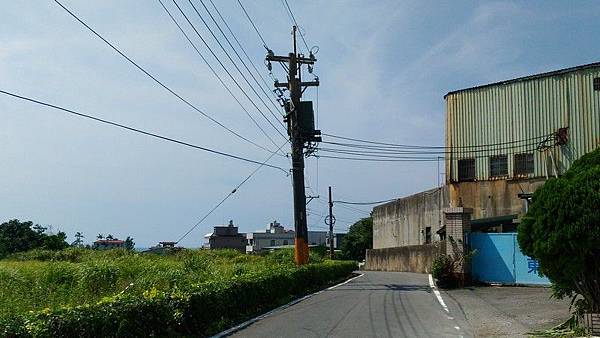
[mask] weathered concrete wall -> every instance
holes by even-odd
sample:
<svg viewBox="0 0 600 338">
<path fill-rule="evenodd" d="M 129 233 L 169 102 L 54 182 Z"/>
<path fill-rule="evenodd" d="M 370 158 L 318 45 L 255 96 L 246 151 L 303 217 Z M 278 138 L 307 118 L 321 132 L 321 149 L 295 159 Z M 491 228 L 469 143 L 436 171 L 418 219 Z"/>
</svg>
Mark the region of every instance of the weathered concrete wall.
<svg viewBox="0 0 600 338">
<path fill-rule="evenodd" d="M 409 245 L 419 245 L 425 243 L 425 231 L 426 227 L 431 227 L 432 242 L 440 240 L 436 233 L 443 224 L 442 208 L 449 206 L 448 187 L 442 187 L 429 190 L 388 203 L 378 206 L 373 209 L 373 249 L 397 247 Z"/>
<path fill-rule="evenodd" d="M 431 268 L 434 258 L 446 252 L 446 242 L 442 241 L 431 244 L 407 246 L 391 248 L 373 249 L 367 250 L 366 257 L 365 270 L 383 271 L 431 273 Z"/>
<path fill-rule="evenodd" d="M 525 201 L 518 198 L 518 194 L 523 193 L 532 193 L 545 183 L 545 178 L 537 178 L 535 179 L 513 180 L 504 180 L 465 182 L 450 184 L 449 189 L 451 201 L 451 206 L 458 206 L 460 198 L 463 206 L 473 209 L 473 219 L 477 219 L 484 218 L 516 214 L 522 216 L 525 212 Z"/>
</svg>

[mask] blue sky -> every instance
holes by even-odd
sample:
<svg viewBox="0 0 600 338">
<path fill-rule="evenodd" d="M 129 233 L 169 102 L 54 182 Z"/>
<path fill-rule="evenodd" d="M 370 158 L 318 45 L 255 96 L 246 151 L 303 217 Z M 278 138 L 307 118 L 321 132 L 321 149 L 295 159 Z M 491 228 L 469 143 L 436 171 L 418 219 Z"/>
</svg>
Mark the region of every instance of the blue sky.
<svg viewBox="0 0 600 338">
<path fill-rule="evenodd" d="M 600 61 L 600 46 L 595 42 L 600 34 L 600 3 L 596 1 L 529 1 L 485 2 L 463 1 L 289 1 L 310 45 L 320 46 L 315 72 L 322 82 L 319 91 L 319 128 L 327 133 L 402 143 L 443 145 L 444 95 L 449 91 L 515 77 Z M 89 242 L 99 233 L 134 237 L 139 246 L 149 246 L 161 240 L 175 240 L 251 172 L 256 166 L 144 137 L 0 95 L 0 221 L 17 218 L 59 228 L 71 235 L 81 230 Z M 0 15 L 0 88 L 215 149 L 263 161 L 267 154 L 218 128 L 160 88 L 76 22 L 53 1 L 6 2 Z M 219 121 L 264 145 L 270 145 L 193 51 L 156 1 L 86 1 L 64 0 L 64 4 L 159 78 Z M 369 163 L 329 160 L 312 158 L 307 161 L 308 193 L 326 196 L 327 185 L 334 186 L 334 198 L 357 201 L 385 199 L 407 195 L 436 186 L 436 163 Z M 212 226 L 233 219 L 244 232 L 260 229 L 275 218 L 291 228 L 292 218 L 291 180 L 280 172 L 265 167 L 181 243 L 187 246 L 200 246 Z M 291 23 L 280 1 L 243 1 L 269 45 L 277 54 L 289 53 Z M 264 49 L 235 0 L 214 0 L 264 76 Z M 323 200 L 310 202 L 309 229 L 322 230 L 326 206 Z M 356 211 L 336 207 L 340 230 L 362 215 Z M 289 168 L 289 161 L 278 156 L 271 163 Z M 311 89 L 304 98 L 316 100 L 316 91 Z M 274 76 L 285 79 L 278 68 Z"/>
</svg>

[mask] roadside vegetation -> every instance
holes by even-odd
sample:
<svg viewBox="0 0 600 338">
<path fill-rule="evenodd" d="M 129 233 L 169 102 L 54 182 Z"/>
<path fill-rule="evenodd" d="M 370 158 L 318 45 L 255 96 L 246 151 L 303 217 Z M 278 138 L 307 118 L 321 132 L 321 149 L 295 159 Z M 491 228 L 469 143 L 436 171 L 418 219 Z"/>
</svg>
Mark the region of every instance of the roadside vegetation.
<svg viewBox="0 0 600 338">
<path fill-rule="evenodd" d="M 341 244 L 341 255 L 343 259 L 346 259 L 358 261 L 364 261 L 367 249 L 372 249 L 373 245 L 373 221 L 371 216 L 367 218 L 364 218 L 351 225 L 346 236 L 344 238 Z"/>
<path fill-rule="evenodd" d="M 317 254 L 311 255 L 311 264 L 298 268 L 293 263 L 293 254 L 289 249 L 262 256 L 252 256 L 229 250 L 184 250 L 164 255 L 144 254 L 126 250 L 99 251 L 82 248 L 69 248 L 58 251 L 40 249 L 12 254 L 0 262 L 0 336 L 173 336 L 190 335 L 199 336 L 210 335 L 247 318 L 349 276 L 355 268 L 355 263 L 346 261 L 330 261 Z"/>
<path fill-rule="evenodd" d="M 577 317 L 583 313 L 600 313 L 600 148 L 576 160 L 569 170 L 560 178 L 552 178 L 535 192 L 528 212 L 518 228 L 518 242 L 524 253 L 538 260 L 540 273 L 548 277 L 552 283 L 553 293 L 558 298 L 571 297 Z"/>
</svg>

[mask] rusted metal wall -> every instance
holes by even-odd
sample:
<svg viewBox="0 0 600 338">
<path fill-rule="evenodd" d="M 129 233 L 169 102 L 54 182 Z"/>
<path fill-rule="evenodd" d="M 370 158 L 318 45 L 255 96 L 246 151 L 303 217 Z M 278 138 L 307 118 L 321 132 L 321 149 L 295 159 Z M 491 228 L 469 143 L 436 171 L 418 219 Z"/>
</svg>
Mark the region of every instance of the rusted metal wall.
<svg viewBox="0 0 600 338">
<path fill-rule="evenodd" d="M 600 63 L 548 73 L 454 92 L 446 94 L 446 145 L 448 149 L 446 156 L 446 172 L 448 182 L 456 182 L 458 178 L 458 159 L 476 157 L 476 180 L 485 180 L 494 179 L 489 176 L 490 169 L 489 157 L 493 155 L 508 154 L 508 178 L 513 178 L 514 163 L 513 155 L 519 153 L 534 153 L 534 173 L 527 175 L 528 178 L 559 175 L 568 169 L 572 162 L 584 154 L 597 148 L 600 144 L 600 91 L 593 90 L 593 79 L 600 77 Z M 561 146 L 555 146 L 552 139 L 544 143 L 551 146 L 547 151 L 536 151 L 539 144 L 544 140 L 543 136 L 551 134 L 564 127 L 568 128 L 568 143 Z"/>
</svg>

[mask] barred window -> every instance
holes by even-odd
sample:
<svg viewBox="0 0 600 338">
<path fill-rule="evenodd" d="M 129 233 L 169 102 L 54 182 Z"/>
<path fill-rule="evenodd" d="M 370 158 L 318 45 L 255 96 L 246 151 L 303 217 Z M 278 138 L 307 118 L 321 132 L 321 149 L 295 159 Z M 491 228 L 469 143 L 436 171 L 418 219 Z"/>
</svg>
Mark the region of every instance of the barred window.
<svg viewBox="0 0 600 338">
<path fill-rule="evenodd" d="M 524 176 L 534 172 L 534 157 L 532 153 L 523 153 L 519 154 L 514 154 L 514 176 Z"/>
<path fill-rule="evenodd" d="M 489 160 L 490 162 L 490 177 L 492 178 L 503 177 L 508 175 L 508 164 L 507 155 L 497 155 L 493 156 L 490 156 Z"/>
<path fill-rule="evenodd" d="M 594 78 L 593 81 L 593 87 L 594 91 L 600 91 L 600 78 Z"/>
<path fill-rule="evenodd" d="M 471 181 L 475 179 L 475 159 L 473 158 L 469 158 L 467 159 L 462 159 L 458 160 L 458 180 L 461 181 Z"/>
</svg>

